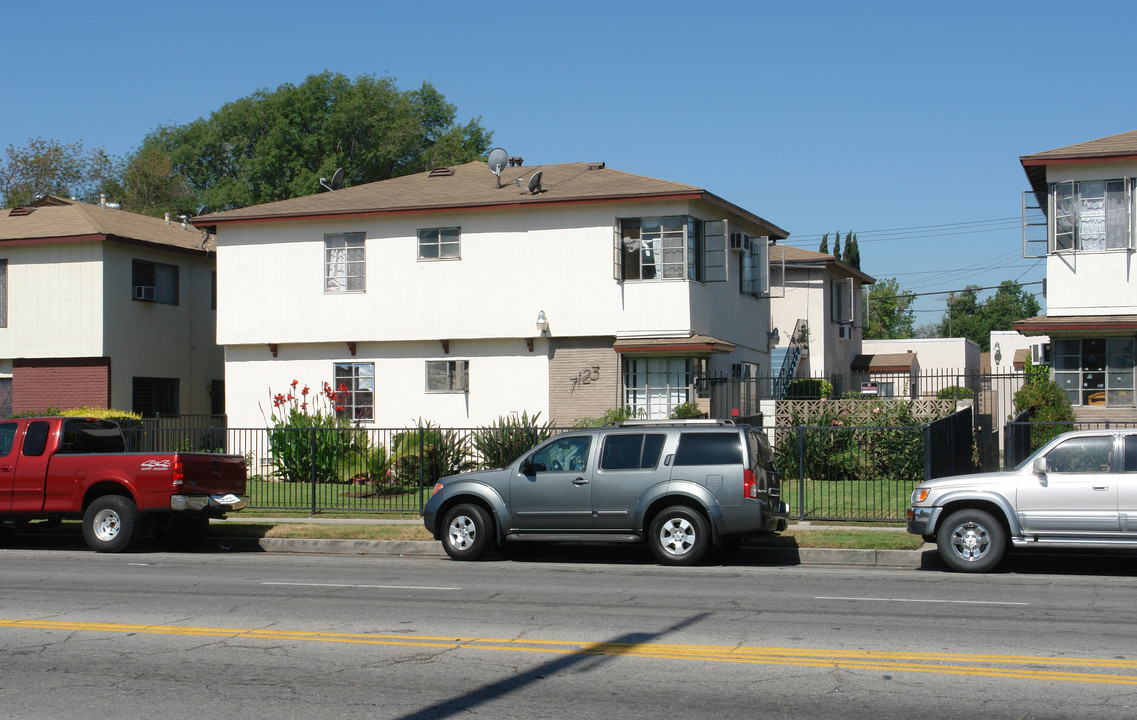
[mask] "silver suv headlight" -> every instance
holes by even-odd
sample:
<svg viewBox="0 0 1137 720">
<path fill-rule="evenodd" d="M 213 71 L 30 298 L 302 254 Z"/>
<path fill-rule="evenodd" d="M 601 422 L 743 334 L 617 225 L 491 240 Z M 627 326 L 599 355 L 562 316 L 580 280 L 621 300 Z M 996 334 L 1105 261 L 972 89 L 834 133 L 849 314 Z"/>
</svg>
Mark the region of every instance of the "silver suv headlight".
<svg viewBox="0 0 1137 720">
<path fill-rule="evenodd" d="M 911 504 L 917 504 L 925 501 L 929 495 L 930 491 L 929 488 L 923 487 L 918 487 L 913 490 L 911 497 Z"/>
</svg>

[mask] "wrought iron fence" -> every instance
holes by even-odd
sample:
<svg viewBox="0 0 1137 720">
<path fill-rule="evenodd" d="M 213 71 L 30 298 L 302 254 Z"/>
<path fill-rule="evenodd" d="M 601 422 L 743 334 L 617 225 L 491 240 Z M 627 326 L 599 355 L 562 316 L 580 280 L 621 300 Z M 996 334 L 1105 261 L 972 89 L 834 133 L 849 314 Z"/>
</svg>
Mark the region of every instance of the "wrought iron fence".
<svg viewBox="0 0 1137 720">
<path fill-rule="evenodd" d="M 250 509 L 317 513 L 339 512 L 361 514 L 421 511 L 439 477 L 469 470 L 503 466 L 546 438 L 574 428 L 471 428 L 325 429 L 320 428 L 260 429 L 190 428 L 146 427 L 129 431 L 131 449 L 164 451 L 188 449 L 243 455 L 248 469 L 247 491 Z M 938 424 L 910 426 L 780 426 L 770 431 L 783 481 L 783 494 L 795 519 L 859 521 L 902 521 L 913 486 L 925 478 L 960 472 L 959 458 L 969 456 L 971 434 L 964 431 L 970 420 L 953 417 Z"/>
</svg>

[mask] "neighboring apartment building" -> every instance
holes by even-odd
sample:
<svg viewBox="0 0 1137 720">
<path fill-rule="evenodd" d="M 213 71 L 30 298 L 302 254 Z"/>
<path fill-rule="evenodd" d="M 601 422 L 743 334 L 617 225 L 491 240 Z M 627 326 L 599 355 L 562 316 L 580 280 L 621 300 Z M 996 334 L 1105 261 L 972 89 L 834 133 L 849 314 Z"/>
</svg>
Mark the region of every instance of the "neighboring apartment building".
<svg viewBox="0 0 1137 720">
<path fill-rule="evenodd" d="M 1027 336 L 1050 336 L 1048 363 L 1053 377 L 1065 390 L 1082 417 L 1105 412 L 1107 417 L 1132 417 L 1135 404 L 1134 384 L 1135 346 L 1137 342 L 1137 274 L 1135 270 L 1137 199 L 1137 130 L 1019 158 L 1031 186 L 1030 196 L 1024 193 L 1024 257 L 1046 257 L 1046 314 L 1014 323 L 1016 330 Z M 1031 214 L 1027 198 L 1037 201 L 1037 213 Z"/>
<path fill-rule="evenodd" d="M 200 230 L 116 209 L 47 196 L 26 207 L 0 210 L 0 414 L 86 406 L 135 411 L 144 415 L 222 412 L 224 356 L 215 341 L 215 312 L 213 304 L 214 257 L 212 239 Z"/>
<path fill-rule="evenodd" d="M 771 311 L 772 321 L 779 331 L 777 347 L 793 354 L 795 345 L 801 350 L 796 366 L 796 377 L 822 377 L 846 382 L 854 360 L 861 352 L 864 287 L 876 283 L 874 278 L 829 254 L 779 244 L 771 249 L 771 268 L 772 288 Z M 836 390 L 842 392 L 853 388 L 841 387 Z"/>
<path fill-rule="evenodd" d="M 402 428 L 420 418 L 451 427 L 483 426 L 508 413 L 525 411 L 562 425 L 626 405 L 655 417 L 665 417 L 681 402 L 708 402 L 700 393 L 709 375 L 770 373 L 769 243 L 788 235 L 779 227 L 698 187 L 629 174 L 593 162 L 506 168 L 497 179 L 484 162 L 476 162 L 295 199 L 207 215 L 194 221 L 216 230 L 218 241 L 219 342 L 225 346 L 227 407 L 231 427 L 263 426 L 272 409 L 269 397 L 297 381 L 302 385 L 343 387 L 339 413 L 365 425 Z"/>
</svg>

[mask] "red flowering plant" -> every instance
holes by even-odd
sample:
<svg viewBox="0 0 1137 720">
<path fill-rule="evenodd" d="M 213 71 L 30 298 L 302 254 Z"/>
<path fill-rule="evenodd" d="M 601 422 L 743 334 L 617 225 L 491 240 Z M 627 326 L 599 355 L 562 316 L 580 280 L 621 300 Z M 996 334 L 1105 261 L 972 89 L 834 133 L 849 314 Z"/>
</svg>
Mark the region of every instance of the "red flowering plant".
<svg viewBox="0 0 1137 720">
<path fill-rule="evenodd" d="M 332 482 L 340 480 L 345 457 L 348 453 L 362 449 L 360 444 L 366 444 L 366 434 L 352 426 L 349 419 L 340 417 L 338 411 L 343 407 L 343 393 L 334 389 L 325 381 L 317 392 L 293 379 L 286 394 L 269 392 L 272 409 L 269 436 L 270 451 L 275 465 L 287 481 L 301 481 Z"/>
</svg>

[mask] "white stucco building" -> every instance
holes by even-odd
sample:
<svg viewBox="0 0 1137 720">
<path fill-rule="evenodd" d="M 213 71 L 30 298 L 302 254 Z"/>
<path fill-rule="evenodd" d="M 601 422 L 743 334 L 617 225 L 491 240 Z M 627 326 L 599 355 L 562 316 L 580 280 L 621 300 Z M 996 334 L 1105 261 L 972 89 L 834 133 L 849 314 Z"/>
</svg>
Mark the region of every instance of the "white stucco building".
<svg viewBox="0 0 1137 720">
<path fill-rule="evenodd" d="M 769 242 L 788 236 L 782 228 L 699 187 L 628 174 L 594 162 L 506 168 L 497 179 L 484 162 L 476 162 L 285 201 L 207 215 L 194 222 L 215 229 L 218 243 L 218 342 L 225 347 L 226 403 L 230 427 L 262 427 L 271 410 L 270 393 L 285 392 L 293 380 L 316 389 L 326 382 L 343 390 L 337 401 L 343 415 L 371 427 L 405 427 L 420 417 L 450 428 L 485 425 L 508 413 L 526 411 L 563 425 L 625 404 L 661 418 L 682 402 L 700 402 L 700 380 L 711 374 L 770 373 Z"/>
<path fill-rule="evenodd" d="M 1137 273 L 1133 272 L 1137 244 L 1137 130 L 1019 158 L 1032 189 L 1024 195 L 1024 256 L 1046 258 L 1047 314 L 1015 323 L 1015 329 L 1028 337 L 1049 336 L 1049 363 L 1053 377 L 1065 390 L 1078 411 L 1094 409 L 1108 417 L 1134 417 L 1134 371 L 1137 340 Z"/>
</svg>

